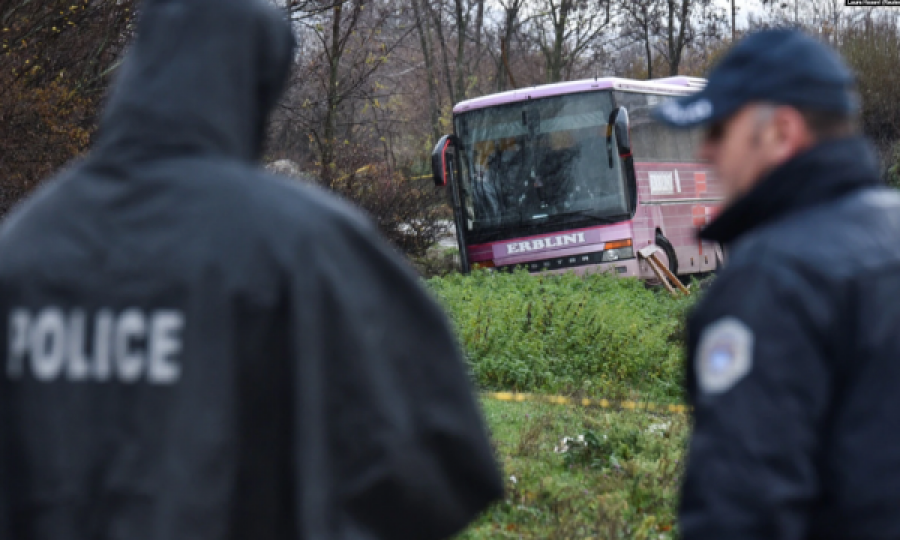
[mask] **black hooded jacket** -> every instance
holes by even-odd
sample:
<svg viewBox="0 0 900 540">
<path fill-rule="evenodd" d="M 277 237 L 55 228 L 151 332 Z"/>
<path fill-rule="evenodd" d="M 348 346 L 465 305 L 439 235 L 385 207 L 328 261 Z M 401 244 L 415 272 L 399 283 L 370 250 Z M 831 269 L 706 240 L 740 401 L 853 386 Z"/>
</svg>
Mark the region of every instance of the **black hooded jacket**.
<svg viewBox="0 0 900 540">
<path fill-rule="evenodd" d="M 448 320 L 411 271 L 358 212 L 321 191 L 264 174 L 256 166 L 266 118 L 281 92 L 292 59 L 293 41 L 288 24 L 260 0 L 146 0 L 136 40 L 123 65 L 102 121 L 98 142 L 88 157 L 53 179 L 14 211 L 0 229 L 0 460 L 0 540 L 159 539 L 436 539 L 452 535 L 501 494 L 501 479 Z"/>
<path fill-rule="evenodd" d="M 679 515 L 684 540 L 755 539 L 763 540 L 838 539 L 870 540 L 900 538 L 900 333 L 900 193 L 880 185 L 872 149 L 866 141 L 854 138 L 824 142 L 778 168 L 701 232 L 703 237 L 729 246 L 731 258 L 689 320 L 688 388 L 696 416 Z"/>
</svg>

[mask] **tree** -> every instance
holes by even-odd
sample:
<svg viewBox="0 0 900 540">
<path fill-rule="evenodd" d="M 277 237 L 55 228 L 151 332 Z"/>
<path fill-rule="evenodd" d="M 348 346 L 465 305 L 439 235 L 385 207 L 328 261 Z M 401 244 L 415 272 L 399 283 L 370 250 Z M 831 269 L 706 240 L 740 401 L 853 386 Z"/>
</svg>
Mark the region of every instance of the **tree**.
<svg viewBox="0 0 900 540">
<path fill-rule="evenodd" d="M 800 2 L 766 0 L 767 11 L 762 16 L 751 21 L 753 28 L 782 27 L 799 27 L 811 35 L 837 48 L 856 75 L 857 87 L 862 104 L 861 119 L 864 133 L 875 145 L 882 159 L 883 171 L 887 179 L 900 187 L 900 103 L 900 76 L 896 67 L 900 64 L 900 29 L 895 11 L 884 8 L 845 7 L 841 0 L 807 0 Z"/>
<path fill-rule="evenodd" d="M 546 76 L 547 82 L 557 82 L 570 77 L 575 66 L 583 53 L 597 44 L 598 39 L 611 23 L 612 19 L 611 12 L 612 0 L 545 0 L 532 18 L 532 30 L 545 62 Z"/>
<path fill-rule="evenodd" d="M 499 30 L 499 54 L 497 58 L 496 91 L 503 91 L 509 86 L 514 88 L 518 86 L 511 68 L 510 58 L 513 38 L 517 33 L 521 24 L 520 14 L 525 4 L 525 0 L 498 0 L 502 10 L 502 26 Z"/>
<path fill-rule="evenodd" d="M 133 14 L 133 0 L 47 0 L 40 2 L 17 0 L 6 2 L 0 10 L 2 52 L 0 62 L 0 216 L 58 167 L 85 151 L 95 128 L 99 105 L 129 32 Z"/>
<path fill-rule="evenodd" d="M 862 126 L 864 131 L 878 147 L 887 167 L 893 166 L 898 155 L 900 136 L 900 73 L 897 68 L 900 64 L 900 27 L 894 17 L 885 14 L 866 17 L 847 27 L 841 35 L 841 52 L 856 75 L 858 88 L 862 104 Z"/>
<path fill-rule="evenodd" d="M 436 50 L 432 21 L 423 1 L 377 0 L 363 4 L 361 0 L 283 5 L 292 16 L 300 43 L 295 69 L 285 95 L 273 117 L 265 158 L 266 162 L 294 161 L 293 174 L 319 184 L 364 209 L 391 243 L 414 260 L 421 257 L 446 230 L 449 213 L 444 201 L 444 191 L 437 191 L 421 171 L 419 158 L 428 150 L 423 142 L 440 134 L 440 92 L 437 84 L 439 72 L 433 61 Z"/>
<path fill-rule="evenodd" d="M 483 44 L 485 0 L 450 0 L 423 1 L 423 3 L 432 20 L 442 55 L 444 77 L 450 102 L 455 104 L 467 98 L 469 87 L 468 82 L 473 74 L 478 70 L 484 53 Z M 452 71 L 449 58 L 450 36 L 448 32 L 455 34 L 456 40 L 453 67 Z M 453 26 L 445 24 L 444 21 L 453 21 Z"/>
<path fill-rule="evenodd" d="M 456 60 L 456 94 L 458 101 L 466 98 L 468 87 L 466 82 L 467 76 L 477 69 L 482 57 L 482 41 L 484 14 L 484 6 L 485 0 L 454 0 L 456 19 L 457 47 Z M 473 44 L 471 57 L 472 61 L 464 66 L 464 61 L 466 57 L 466 45 L 467 39 L 471 39 Z M 472 25 L 472 11 L 474 7 L 475 13 L 474 27 Z M 471 31 L 471 37 L 467 34 Z"/>
<path fill-rule="evenodd" d="M 663 35 L 660 51 L 669 65 L 669 76 L 679 75 L 679 67 L 684 49 L 692 40 L 693 36 L 691 16 L 691 10 L 696 0 L 666 0 L 663 5 L 664 21 L 661 30 Z"/>
<path fill-rule="evenodd" d="M 644 59 L 648 79 L 653 78 L 655 72 L 667 71 L 669 76 L 681 74 L 685 57 L 690 57 L 687 71 L 697 75 L 697 65 L 707 65 L 708 51 L 720 48 L 727 25 L 727 17 L 723 8 L 711 0 L 622 0 L 620 39 L 628 44 L 639 45 Z"/>
<path fill-rule="evenodd" d="M 433 49 L 433 42 L 431 38 L 431 30 L 428 18 L 425 13 L 427 7 L 419 4 L 428 0 L 411 0 L 415 19 L 415 24 L 421 45 L 428 91 L 429 122 L 431 129 L 431 144 L 435 144 L 441 135 L 440 124 L 440 111 L 436 69 L 434 64 Z"/>
<path fill-rule="evenodd" d="M 762 0 L 762 4 L 766 9 L 762 17 L 754 20 L 752 26 L 771 27 L 798 27 L 803 28 L 812 33 L 821 35 L 824 39 L 836 47 L 839 43 L 839 39 L 843 23 L 856 16 L 864 16 L 873 12 L 871 9 L 854 7 L 848 10 L 842 0 Z"/>
<path fill-rule="evenodd" d="M 363 0 L 344 0 L 331 3 L 327 8 L 319 3 L 304 4 L 305 10 L 291 6 L 291 13 L 302 42 L 308 43 L 305 49 L 301 49 L 297 68 L 283 106 L 292 122 L 299 124 L 305 130 L 315 149 L 321 176 L 326 184 L 331 184 L 337 176 L 336 156 L 340 145 L 350 145 L 362 126 L 371 126 L 371 119 L 362 115 L 366 110 L 383 108 L 382 102 L 388 95 L 384 87 L 376 83 L 374 76 L 388 61 L 389 56 L 408 34 L 411 28 L 399 28 L 396 20 L 397 6 L 391 0 L 383 0 L 364 4 Z"/>
<path fill-rule="evenodd" d="M 660 32 L 661 4 L 658 0 L 624 0 L 622 12 L 624 20 L 624 29 L 622 33 L 627 40 L 636 42 L 641 44 L 645 57 L 647 69 L 646 79 L 653 79 L 653 42 Z"/>
</svg>

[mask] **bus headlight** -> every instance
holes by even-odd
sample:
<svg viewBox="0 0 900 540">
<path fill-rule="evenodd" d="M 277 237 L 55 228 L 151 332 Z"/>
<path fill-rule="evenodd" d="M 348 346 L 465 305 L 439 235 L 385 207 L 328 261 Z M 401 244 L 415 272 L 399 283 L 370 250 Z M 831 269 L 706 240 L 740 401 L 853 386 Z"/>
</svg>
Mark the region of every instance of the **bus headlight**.
<svg viewBox="0 0 900 540">
<path fill-rule="evenodd" d="M 601 258 L 601 262 L 613 262 L 622 259 L 626 259 L 633 258 L 633 247 L 621 247 L 623 248 L 609 249 L 604 251 Z"/>
</svg>

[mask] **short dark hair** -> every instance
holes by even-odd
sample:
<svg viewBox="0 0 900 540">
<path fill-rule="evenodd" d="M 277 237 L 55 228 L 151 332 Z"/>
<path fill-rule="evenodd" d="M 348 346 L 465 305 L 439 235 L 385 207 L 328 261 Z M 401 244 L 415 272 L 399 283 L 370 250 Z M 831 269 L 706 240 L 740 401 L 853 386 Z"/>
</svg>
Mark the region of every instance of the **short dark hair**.
<svg viewBox="0 0 900 540">
<path fill-rule="evenodd" d="M 859 116 L 855 114 L 800 108 L 799 111 L 811 132 L 818 139 L 829 139 L 850 136 L 858 134 L 860 130 Z"/>
</svg>

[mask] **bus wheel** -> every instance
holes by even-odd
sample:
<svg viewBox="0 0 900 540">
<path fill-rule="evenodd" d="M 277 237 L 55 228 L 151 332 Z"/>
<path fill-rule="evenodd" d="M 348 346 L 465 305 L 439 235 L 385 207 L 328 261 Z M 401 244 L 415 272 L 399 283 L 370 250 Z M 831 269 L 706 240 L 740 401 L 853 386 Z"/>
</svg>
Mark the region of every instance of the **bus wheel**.
<svg viewBox="0 0 900 540">
<path fill-rule="evenodd" d="M 667 257 L 669 269 L 672 274 L 678 276 L 678 262 L 676 253 L 672 245 L 664 235 L 658 230 L 657 230 L 655 242 L 665 253 Z"/>
</svg>

